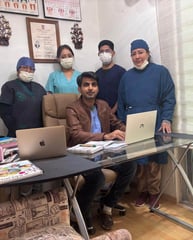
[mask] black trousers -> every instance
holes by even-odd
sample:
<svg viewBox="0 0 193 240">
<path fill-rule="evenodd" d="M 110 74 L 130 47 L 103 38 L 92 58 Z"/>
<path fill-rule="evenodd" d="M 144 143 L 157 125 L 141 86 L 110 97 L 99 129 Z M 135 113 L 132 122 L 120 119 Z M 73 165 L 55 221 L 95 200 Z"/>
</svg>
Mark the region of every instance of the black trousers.
<svg viewBox="0 0 193 240">
<path fill-rule="evenodd" d="M 137 165 L 135 161 L 130 161 L 132 162 L 125 162 L 111 167 L 109 168 L 113 170 L 117 173 L 117 177 L 116 180 L 108 194 L 102 199 L 102 203 L 110 207 L 113 207 L 119 200 L 122 196 L 125 191 L 125 190 L 128 185 L 132 180 L 135 174 Z M 104 186 L 105 182 L 105 178 L 103 172 L 100 170 L 98 170 L 93 172 L 85 174 L 83 176 L 85 180 L 85 183 L 81 189 L 77 194 L 77 199 L 84 218 L 88 218 L 91 217 L 91 205 L 98 191 Z"/>
</svg>

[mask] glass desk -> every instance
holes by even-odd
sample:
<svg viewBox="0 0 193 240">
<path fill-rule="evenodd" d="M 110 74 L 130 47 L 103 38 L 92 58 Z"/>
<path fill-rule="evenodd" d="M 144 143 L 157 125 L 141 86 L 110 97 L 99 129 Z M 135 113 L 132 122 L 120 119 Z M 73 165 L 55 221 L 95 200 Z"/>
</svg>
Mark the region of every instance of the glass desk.
<svg viewBox="0 0 193 240">
<path fill-rule="evenodd" d="M 170 157 L 169 159 L 173 162 L 174 168 L 170 172 L 166 180 L 163 188 L 162 188 L 157 200 L 154 205 L 150 210 L 151 211 L 168 218 L 176 222 L 189 229 L 189 230 L 193 230 L 193 225 L 185 222 L 171 215 L 167 214 L 160 210 L 153 208 L 162 195 L 167 187 L 170 180 L 175 171 L 178 170 L 182 177 L 186 185 L 189 190 L 192 197 L 193 197 L 193 189 L 192 185 L 189 180 L 186 173 L 181 164 L 186 155 L 186 154 L 190 147 L 193 143 L 193 135 L 177 133 L 168 134 L 164 134 L 160 133 L 161 134 L 156 134 L 155 138 L 135 143 L 127 146 L 115 151 L 111 150 L 107 150 L 99 152 L 94 155 L 84 155 L 84 157 L 98 163 L 102 167 L 107 167 L 115 165 L 120 163 L 124 161 L 132 161 L 137 159 L 141 157 L 152 155 L 158 153 L 164 152 L 166 151 Z M 177 147 L 183 147 L 183 152 L 181 156 L 174 156 L 173 150 Z"/>
</svg>

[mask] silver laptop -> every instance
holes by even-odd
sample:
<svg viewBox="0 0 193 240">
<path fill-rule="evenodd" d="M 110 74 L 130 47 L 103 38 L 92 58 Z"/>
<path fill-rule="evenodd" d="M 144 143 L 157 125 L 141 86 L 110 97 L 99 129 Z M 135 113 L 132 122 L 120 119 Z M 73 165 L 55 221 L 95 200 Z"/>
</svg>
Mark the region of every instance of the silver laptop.
<svg viewBox="0 0 193 240">
<path fill-rule="evenodd" d="M 25 159 L 32 160 L 46 158 L 51 158 L 55 157 L 64 156 L 66 153 L 66 140 L 65 127 L 63 126 L 54 126 L 52 127 L 48 127 L 36 128 L 17 130 L 16 133 L 17 140 L 18 144 L 19 154 L 20 159 Z"/>
<path fill-rule="evenodd" d="M 126 123 L 126 127 L 125 142 L 128 144 L 134 143 L 140 141 L 152 138 L 154 137 L 156 120 L 157 114 L 157 110 L 152 110 L 154 111 L 140 112 L 142 113 L 131 114 L 127 115 Z"/>
</svg>

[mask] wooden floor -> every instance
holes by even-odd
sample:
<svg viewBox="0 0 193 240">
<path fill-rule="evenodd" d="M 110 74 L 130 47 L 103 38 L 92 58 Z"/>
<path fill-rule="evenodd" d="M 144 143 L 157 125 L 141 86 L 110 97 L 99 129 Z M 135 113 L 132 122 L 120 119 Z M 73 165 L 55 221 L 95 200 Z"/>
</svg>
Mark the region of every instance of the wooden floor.
<svg viewBox="0 0 193 240">
<path fill-rule="evenodd" d="M 128 193 L 124 195 L 124 196 L 121 202 L 127 209 L 127 214 L 124 216 L 119 216 L 118 212 L 113 213 L 114 224 L 113 229 L 125 228 L 129 230 L 132 234 L 133 240 L 193 240 L 193 231 L 188 230 L 174 222 L 162 216 L 156 214 L 149 211 L 148 206 L 138 207 L 134 207 L 134 200 L 136 197 L 134 193 Z M 185 208 L 181 205 L 177 205 L 174 200 L 166 196 L 163 196 L 160 201 L 161 206 L 160 209 L 165 211 L 169 214 L 173 214 L 175 217 L 179 217 L 190 224 L 193 224 L 193 211 L 187 208 Z M 97 214 L 95 214 L 95 226 L 97 229 L 95 236 L 102 234 L 104 231 L 100 228 L 99 218 Z"/>
</svg>

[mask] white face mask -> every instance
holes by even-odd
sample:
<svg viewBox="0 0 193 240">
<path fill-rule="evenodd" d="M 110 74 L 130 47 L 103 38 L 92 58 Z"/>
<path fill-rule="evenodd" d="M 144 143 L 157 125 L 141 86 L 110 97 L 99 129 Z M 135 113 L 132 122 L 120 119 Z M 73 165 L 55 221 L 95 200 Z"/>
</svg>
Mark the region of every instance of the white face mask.
<svg viewBox="0 0 193 240">
<path fill-rule="evenodd" d="M 73 57 L 69 57 L 71 58 L 62 58 L 60 61 L 61 66 L 65 69 L 71 69 L 73 64 Z"/>
<path fill-rule="evenodd" d="M 141 66 L 138 66 L 134 65 L 135 68 L 139 70 L 143 70 L 149 63 L 148 60 L 145 60 Z"/>
<path fill-rule="evenodd" d="M 112 54 L 108 52 L 102 52 L 104 53 L 100 53 L 99 56 L 100 60 L 102 61 L 103 65 L 107 65 L 111 63 L 112 61 Z"/>
<path fill-rule="evenodd" d="M 33 80 L 34 76 L 34 73 L 24 71 L 20 71 L 19 74 L 19 79 L 20 79 L 25 82 L 29 82 Z"/>
</svg>

